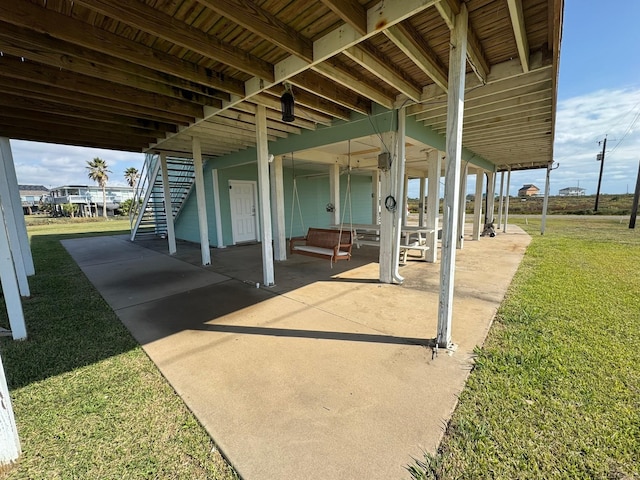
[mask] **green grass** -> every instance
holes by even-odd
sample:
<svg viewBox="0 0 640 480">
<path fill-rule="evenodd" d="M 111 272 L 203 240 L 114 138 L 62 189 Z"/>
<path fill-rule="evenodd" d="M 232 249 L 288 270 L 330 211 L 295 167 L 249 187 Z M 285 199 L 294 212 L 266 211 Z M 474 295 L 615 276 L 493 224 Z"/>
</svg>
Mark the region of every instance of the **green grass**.
<svg viewBox="0 0 640 480">
<path fill-rule="evenodd" d="M 539 235 L 539 220 L 521 226 L 530 231 L 533 239 L 483 348 L 477 351 L 476 364 L 438 452 L 411 467 L 415 478 L 464 479 L 490 478 L 495 479 L 640 479 L 640 230 L 628 230 L 628 218 L 623 221 L 592 218 L 549 218 L 545 236 Z"/>
<path fill-rule="evenodd" d="M 32 297 L 23 301 L 29 339 L 23 343 L 1 338 L 0 347 L 10 389 L 23 452 L 18 464 L 0 478 L 17 479 L 230 479 L 237 478 L 216 449 L 210 438 L 60 244 L 61 239 L 89 235 L 128 233 L 128 219 L 103 221 L 57 221 L 28 227 L 37 274 L 29 279 Z M 0 325 L 8 327 L 5 305 L 0 297 Z"/>
</svg>

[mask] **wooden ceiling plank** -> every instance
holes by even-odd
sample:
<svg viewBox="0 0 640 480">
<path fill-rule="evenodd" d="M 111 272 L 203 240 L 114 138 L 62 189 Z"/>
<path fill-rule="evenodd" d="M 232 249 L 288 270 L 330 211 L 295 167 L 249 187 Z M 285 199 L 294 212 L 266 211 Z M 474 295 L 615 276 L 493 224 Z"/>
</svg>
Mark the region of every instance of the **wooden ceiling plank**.
<svg viewBox="0 0 640 480">
<path fill-rule="evenodd" d="M 519 56 L 522 66 L 523 72 L 526 73 L 529 71 L 529 44 L 528 42 L 523 9 L 521 0 L 507 0 L 508 7 L 514 34 Z"/>
<path fill-rule="evenodd" d="M 394 105 L 394 99 L 378 89 L 362 81 L 363 80 L 354 74 L 336 66 L 328 61 L 315 65 L 312 69 L 317 72 L 369 99 L 391 110 Z"/>
<path fill-rule="evenodd" d="M 181 101 L 174 98 L 159 95 L 118 84 L 55 68 L 29 61 L 22 61 L 4 54 L 0 59 L 0 76 L 57 88 L 68 90 L 70 95 L 87 94 L 136 106 L 142 106 L 159 110 L 164 110 L 189 116 L 198 117 L 204 116 L 201 106 L 188 102 Z"/>
<path fill-rule="evenodd" d="M 297 134 L 302 131 L 299 129 L 316 130 L 316 123 L 309 120 L 302 119 L 297 116 L 293 122 L 281 122 L 282 114 L 267 107 L 266 114 L 269 127 L 269 121 L 272 121 L 271 127 L 288 133 L 293 133 Z M 227 112 L 231 114 L 238 112 L 248 113 L 255 115 L 256 113 L 256 105 L 246 102 L 243 103 L 237 104 L 231 109 L 220 112 L 219 115 L 222 115 Z"/>
<path fill-rule="evenodd" d="M 121 0 L 117 2 L 110 0 L 74 0 L 75 2 L 115 20 L 129 25 L 133 28 L 141 30 L 180 46 L 189 49 L 215 61 L 223 63 L 246 73 L 260 77 L 268 81 L 273 81 L 274 77 L 272 65 L 259 58 L 252 55 L 239 48 L 229 45 L 210 35 L 196 28 L 182 22 L 142 2 L 134 0 Z"/>
<path fill-rule="evenodd" d="M 38 32 L 107 55 L 111 55 L 126 61 L 139 64 L 151 69 L 183 78 L 212 88 L 217 89 L 236 95 L 244 95 L 244 87 L 242 83 L 234 79 L 216 74 L 193 63 L 185 61 L 160 51 L 147 47 L 142 44 L 111 33 L 29 2 L 7 2 L 0 10 L 0 20 Z"/>
<path fill-rule="evenodd" d="M 367 13 L 365 8 L 356 0 L 321 0 L 323 4 L 332 10 L 336 14 L 346 23 L 352 26 L 359 34 L 364 35 L 367 33 Z"/>
<path fill-rule="evenodd" d="M 254 103 L 263 105 L 277 112 L 281 112 L 281 106 L 280 99 L 275 97 L 272 92 L 266 91 L 265 92 L 251 97 L 251 102 Z M 331 117 L 309 109 L 296 105 L 296 110 L 295 108 L 296 115 L 305 118 L 318 124 L 329 125 L 331 124 Z"/>
<path fill-rule="evenodd" d="M 359 46 L 355 46 L 347 49 L 343 53 L 367 70 L 415 102 L 420 102 L 421 90 L 411 82 L 407 80 L 397 71 L 392 66 L 388 61 L 382 59 Z"/>
<path fill-rule="evenodd" d="M 313 60 L 313 45 L 310 39 L 305 38 L 296 30 L 279 20 L 276 16 L 261 8 L 254 1 L 246 0 L 196 0 L 202 5 L 231 20 L 239 25 L 264 39 L 269 41 L 291 54 L 301 58 L 309 62 Z"/>
<path fill-rule="evenodd" d="M 229 100 L 229 94 L 224 92 L 154 70 L 135 63 L 129 62 L 63 41 L 0 21 L 0 41 L 4 53 L 27 58 L 47 65 L 130 86 L 151 92 L 214 107 L 218 103 L 212 99 Z"/>
<path fill-rule="evenodd" d="M 401 23 L 384 30 L 385 35 L 440 87 L 446 92 L 448 88 L 448 74 L 444 67 L 433 52 L 426 43 L 408 23 Z"/>
<path fill-rule="evenodd" d="M 311 93 L 343 106 L 359 113 L 367 115 L 371 113 L 371 102 L 361 97 L 350 90 L 328 80 L 324 77 L 311 70 L 308 70 L 297 75 L 289 80 L 290 83 Z"/>
</svg>

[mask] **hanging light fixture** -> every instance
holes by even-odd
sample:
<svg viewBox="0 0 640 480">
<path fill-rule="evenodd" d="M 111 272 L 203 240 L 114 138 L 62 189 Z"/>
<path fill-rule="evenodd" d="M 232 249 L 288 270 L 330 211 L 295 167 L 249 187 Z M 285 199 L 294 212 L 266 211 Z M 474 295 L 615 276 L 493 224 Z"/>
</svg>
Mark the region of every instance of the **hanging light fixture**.
<svg viewBox="0 0 640 480">
<path fill-rule="evenodd" d="M 295 120 L 294 111 L 294 98 L 293 94 L 291 90 L 291 86 L 287 83 L 283 84 L 285 89 L 281 97 L 282 122 L 292 122 Z"/>
</svg>

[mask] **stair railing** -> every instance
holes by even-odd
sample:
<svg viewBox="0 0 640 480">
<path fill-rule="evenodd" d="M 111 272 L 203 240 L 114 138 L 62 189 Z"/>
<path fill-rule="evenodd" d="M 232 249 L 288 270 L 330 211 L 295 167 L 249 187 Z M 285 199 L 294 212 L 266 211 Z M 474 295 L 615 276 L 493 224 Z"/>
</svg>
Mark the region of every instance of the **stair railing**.
<svg viewBox="0 0 640 480">
<path fill-rule="evenodd" d="M 158 154 L 147 154 L 141 171 L 139 184 L 136 187 L 130 211 L 131 241 L 134 241 L 137 232 L 144 215 L 146 209 L 151 195 L 154 189 L 154 185 L 160 169 L 160 163 Z"/>
</svg>

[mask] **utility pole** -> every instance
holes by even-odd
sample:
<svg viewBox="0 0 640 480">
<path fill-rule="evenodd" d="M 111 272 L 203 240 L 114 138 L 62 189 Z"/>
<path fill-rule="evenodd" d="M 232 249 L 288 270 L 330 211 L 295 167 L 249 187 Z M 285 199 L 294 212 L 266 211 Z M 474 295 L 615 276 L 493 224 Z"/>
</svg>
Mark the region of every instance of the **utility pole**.
<svg viewBox="0 0 640 480">
<path fill-rule="evenodd" d="M 640 196 L 640 163 L 639 168 L 635 190 L 631 214 L 629 226 L 630 230 L 635 228 L 636 219 L 638 211 L 638 204 Z"/>
<path fill-rule="evenodd" d="M 606 135 L 603 144 L 602 153 L 598 154 L 597 160 L 601 162 L 600 167 L 599 179 L 598 181 L 596 197 L 595 201 L 594 212 L 598 212 L 598 207 L 599 199 L 601 184 L 603 173 L 603 169 L 605 157 L 605 154 L 607 139 Z"/>
</svg>

